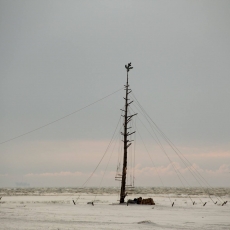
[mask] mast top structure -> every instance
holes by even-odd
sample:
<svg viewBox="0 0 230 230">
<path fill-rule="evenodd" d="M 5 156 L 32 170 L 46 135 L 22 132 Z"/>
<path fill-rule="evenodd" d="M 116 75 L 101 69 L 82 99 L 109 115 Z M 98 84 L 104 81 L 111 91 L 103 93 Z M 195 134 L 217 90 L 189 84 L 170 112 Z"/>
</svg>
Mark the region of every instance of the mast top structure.
<svg viewBox="0 0 230 230">
<path fill-rule="evenodd" d="M 129 102 L 129 98 L 128 97 L 129 93 L 131 93 L 131 89 L 129 87 L 128 80 L 128 74 L 131 69 L 133 69 L 131 62 L 126 65 L 125 66 L 127 73 L 127 81 L 125 87 L 126 95 L 124 99 L 125 99 L 125 108 L 123 118 L 124 116 L 124 122 L 123 124 L 124 128 L 124 132 L 120 134 L 122 134 L 124 138 L 123 137 L 124 147 L 123 163 L 122 176 L 121 184 L 120 197 L 120 203 L 124 203 L 125 198 L 127 195 L 126 188 L 126 184 L 127 166 L 127 157 L 128 149 L 131 145 L 132 143 L 129 139 L 128 141 L 128 137 L 134 133 L 135 133 L 135 131 L 130 133 L 127 131 L 132 127 L 128 127 L 128 123 L 131 121 L 133 116 L 137 115 L 138 114 L 128 115 L 128 108 L 133 101 Z"/>
<path fill-rule="evenodd" d="M 131 62 L 129 63 L 127 64 L 129 65 L 125 65 L 125 67 L 127 71 L 127 80 L 126 87 L 129 86 L 128 83 L 128 72 L 132 69 L 134 68 L 131 66 Z"/>
<path fill-rule="evenodd" d="M 127 64 L 129 65 L 125 65 L 125 67 L 127 70 L 128 73 L 130 69 L 133 69 L 133 67 L 131 67 L 131 63 L 131 62 Z"/>
</svg>

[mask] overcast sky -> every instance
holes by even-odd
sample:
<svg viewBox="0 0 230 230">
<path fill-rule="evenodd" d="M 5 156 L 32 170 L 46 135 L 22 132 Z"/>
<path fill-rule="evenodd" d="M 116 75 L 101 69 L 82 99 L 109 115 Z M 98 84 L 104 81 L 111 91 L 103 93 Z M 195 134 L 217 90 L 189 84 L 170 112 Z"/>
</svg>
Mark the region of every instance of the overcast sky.
<svg viewBox="0 0 230 230">
<path fill-rule="evenodd" d="M 190 161 L 200 170 L 213 186 L 230 186 L 230 108 L 229 104 L 230 92 L 230 0 L 185 1 L 181 0 L 128 1 L 24 1 L 0 0 L 0 143 L 37 128 L 73 112 L 123 87 L 126 80 L 125 64 L 131 61 L 134 68 L 130 73 L 130 85 L 136 97 L 154 121 Z M 26 182 L 33 186 L 80 186 L 95 167 L 106 149 L 118 121 L 123 103 L 124 90 L 121 91 L 65 119 L 25 136 L 0 145 L 0 186 L 15 186 L 15 182 Z M 139 185 L 159 186 L 152 168 L 144 152 L 144 147 L 138 142 L 138 152 L 140 156 L 136 170 Z M 166 185 L 177 185 L 170 163 L 163 159 L 163 155 L 155 145 L 151 146 L 152 142 L 148 134 L 143 134 L 146 144 L 153 152 L 156 165 L 161 173 Z M 114 176 L 117 160 L 114 154 L 109 165 L 108 174 L 105 178 L 105 185 L 115 185 Z M 170 155 L 173 161 L 178 163 L 178 167 L 186 174 L 186 169 L 174 155 Z M 99 178 L 104 169 L 105 161 L 95 176 Z M 152 177 L 152 184 L 147 183 Z"/>
</svg>

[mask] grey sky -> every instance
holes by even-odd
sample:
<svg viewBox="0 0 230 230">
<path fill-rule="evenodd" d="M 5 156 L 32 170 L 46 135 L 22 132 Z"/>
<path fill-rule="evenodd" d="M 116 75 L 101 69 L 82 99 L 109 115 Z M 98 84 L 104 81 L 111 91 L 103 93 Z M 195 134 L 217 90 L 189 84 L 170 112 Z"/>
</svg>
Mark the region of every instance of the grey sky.
<svg viewBox="0 0 230 230">
<path fill-rule="evenodd" d="M 124 65 L 131 61 L 134 67 L 130 75 L 130 84 L 137 98 L 153 119 L 172 141 L 205 170 L 216 170 L 225 163 L 230 169 L 230 121 L 229 91 L 230 79 L 230 1 L 224 1 L 25 1 L 6 1 L 0 0 L 0 142 L 4 141 L 50 122 L 76 110 L 124 86 L 126 75 Z M 13 176 L 33 173 L 42 173 L 68 171 L 90 171 L 102 154 L 92 155 L 92 162 L 83 167 L 80 161 L 84 147 L 70 149 L 73 143 L 93 141 L 107 143 L 113 132 L 120 114 L 120 109 L 123 105 L 123 91 L 120 92 L 81 112 L 37 132 L 0 146 L 0 173 L 3 179 L 0 186 L 13 185 L 16 180 L 23 180 Z M 207 153 L 220 154 L 220 158 L 210 158 L 210 163 L 201 158 L 193 158 L 194 151 L 201 154 Z M 68 156 L 67 152 L 76 153 L 78 161 L 75 165 L 70 155 L 65 165 L 57 157 Z M 10 179 L 3 178 L 6 174 L 12 176 L 9 184 L 5 183 Z M 107 147 L 103 145 L 98 152 L 103 151 Z M 62 184 L 62 180 L 56 183 Z M 149 141 L 146 134 L 145 139 Z"/>
</svg>

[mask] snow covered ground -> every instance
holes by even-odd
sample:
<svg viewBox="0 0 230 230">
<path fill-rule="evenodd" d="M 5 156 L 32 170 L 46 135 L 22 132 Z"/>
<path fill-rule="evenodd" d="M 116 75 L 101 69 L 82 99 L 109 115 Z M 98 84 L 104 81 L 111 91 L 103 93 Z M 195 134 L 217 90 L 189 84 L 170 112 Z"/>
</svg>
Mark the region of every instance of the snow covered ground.
<svg viewBox="0 0 230 230">
<path fill-rule="evenodd" d="M 78 201 L 77 205 L 73 205 L 72 196 L 62 195 L 52 195 L 28 196 L 3 196 L 0 205 L 0 229 L 8 230 L 47 229 L 63 230 L 82 229 L 128 229 L 132 230 L 141 229 L 208 229 L 218 230 L 220 229 L 230 230 L 230 203 L 224 206 L 213 204 L 211 200 L 207 197 L 200 196 L 193 196 L 192 199 L 197 203 L 193 206 L 190 199 L 185 196 L 183 197 L 171 196 L 171 200 L 175 203 L 173 208 L 167 195 L 152 195 L 148 194 L 142 195 L 136 195 L 128 198 L 132 198 L 141 196 L 145 198 L 152 197 L 156 203 L 156 206 L 140 205 L 110 205 L 117 201 L 118 197 L 114 194 L 97 195 L 94 207 L 86 203 L 95 199 L 95 195 L 91 194 L 83 194 Z M 202 199 L 202 202 L 207 202 L 206 206 L 202 205 L 200 198 Z M 228 196 L 222 199 L 229 200 Z M 75 195 L 74 200 L 78 197 Z"/>
</svg>

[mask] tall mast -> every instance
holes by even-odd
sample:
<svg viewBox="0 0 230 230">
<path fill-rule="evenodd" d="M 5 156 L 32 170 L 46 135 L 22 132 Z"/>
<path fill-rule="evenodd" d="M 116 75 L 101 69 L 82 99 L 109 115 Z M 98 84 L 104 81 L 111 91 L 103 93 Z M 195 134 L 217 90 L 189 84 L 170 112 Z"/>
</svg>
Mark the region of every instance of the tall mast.
<svg viewBox="0 0 230 230">
<path fill-rule="evenodd" d="M 128 114 L 128 109 L 129 105 L 134 101 L 129 102 L 130 99 L 128 97 L 129 93 L 131 93 L 131 89 L 129 89 L 128 78 L 128 73 L 130 69 L 133 69 L 133 67 L 131 67 L 131 63 L 128 63 L 128 65 L 125 65 L 125 67 L 127 71 L 127 81 L 125 87 L 126 95 L 124 99 L 125 99 L 125 110 L 123 110 L 124 112 L 124 131 L 122 134 L 124 137 L 123 141 L 124 143 L 124 153 L 123 160 L 122 179 L 121 184 L 120 199 L 120 203 L 124 203 L 124 200 L 127 194 L 126 191 L 126 183 L 127 165 L 127 156 L 128 148 L 131 144 L 131 141 L 127 139 L 129 138 L 127 137 L 134 133 L 135 133 L 135 131 L 131 133 L 127 132 L 130 127 L 128 127 L 128 123 L 131 121 L 132 117 L 136 115 L 137 114 L 129 115 Z"/>
</svg>

